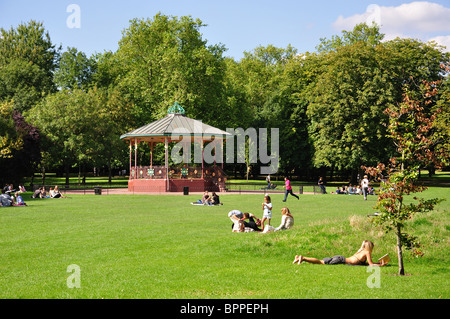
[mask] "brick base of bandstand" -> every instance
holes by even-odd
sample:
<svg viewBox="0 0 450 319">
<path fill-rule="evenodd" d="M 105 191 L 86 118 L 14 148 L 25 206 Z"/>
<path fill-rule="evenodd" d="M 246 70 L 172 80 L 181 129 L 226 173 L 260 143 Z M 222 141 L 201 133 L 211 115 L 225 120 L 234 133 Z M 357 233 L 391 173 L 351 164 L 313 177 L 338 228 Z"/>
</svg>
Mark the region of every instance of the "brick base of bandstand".
<svg viewBox="0 0 450 319">
<path fill-rule="evenodd" d="M 164 179 L 155 179 L 151 180 L 141 179 L 136 179 L 128 181 L 128 191 L 134 193 L 165 193 L 163 192 L 172 193 L 183 192 L 187 186 L 189 192 L 203 192 L 207 190 L 211 192 L 220 192 L 225 190 L 223 189 L 213 182 L 209 180 L 199 179 L 172 179 L 168 181 Z"/>
</svg>

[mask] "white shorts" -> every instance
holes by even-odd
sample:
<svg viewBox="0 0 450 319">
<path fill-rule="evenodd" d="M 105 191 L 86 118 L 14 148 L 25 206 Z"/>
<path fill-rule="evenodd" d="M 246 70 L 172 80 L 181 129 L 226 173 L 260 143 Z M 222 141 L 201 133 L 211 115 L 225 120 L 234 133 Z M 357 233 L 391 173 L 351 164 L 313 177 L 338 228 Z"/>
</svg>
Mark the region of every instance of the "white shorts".
<svg viewBox="0 0 450 319">
<path fill-rule="evenodd" d="M 271 212 L 264 212 L 263 217 L 264 218 L 271 219 Z"/>
</svg>

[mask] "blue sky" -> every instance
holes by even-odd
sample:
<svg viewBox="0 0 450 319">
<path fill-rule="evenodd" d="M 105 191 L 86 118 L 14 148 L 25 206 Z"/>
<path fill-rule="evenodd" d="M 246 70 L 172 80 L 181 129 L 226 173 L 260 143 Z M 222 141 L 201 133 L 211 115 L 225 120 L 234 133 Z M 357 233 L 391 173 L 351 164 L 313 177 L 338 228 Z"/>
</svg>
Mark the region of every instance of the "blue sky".
<svg viewBox="0 0 450 319">
<path fill-rule="evenodd" d="M 245 51 L 250 52 L 259 45 L 266 46 L 270 44 L 284 48 L 290 44 L 300 52 L 314 51 L 321 38 L 339 34 L 343 29 L 350 30 L 356 23 L 375 20 L 380 23 L 388 40 L 397 36 L 418 38 L 424 41 L 433 40 L 450 48 L 450 0 L 440 0 L 424 2 L 400 1 L 351 0 L 347 1 L 255 0 L 227 0 L 223 1 L 207 0 L 130 0 L 126 1 L 80 0 L 10 0 L 0 0 L 0 27 L 7 29 L 32 19 L 43 22 L 51 37 L 53 44 L 62 45 L 64 51 L 68 46 L 75 47 L 89 55 L 106 50 L 115 51 L 122 36 L 122 31 L 128 27 L 130 18 L 151 18 L 159 12 L 167 15 L 176 16 L 190 15 L 194 18 L 198 18 L 208 25 L 200 30 L 209 44 L 223 44 L 229 50 L 224 54 L 239 60 Z M 80 10 L 79 15 L 79 27 L 70 28 L 66 22 L 74 11 L 66 12 L 69 4 L 76 4 Z"/>
</svg>

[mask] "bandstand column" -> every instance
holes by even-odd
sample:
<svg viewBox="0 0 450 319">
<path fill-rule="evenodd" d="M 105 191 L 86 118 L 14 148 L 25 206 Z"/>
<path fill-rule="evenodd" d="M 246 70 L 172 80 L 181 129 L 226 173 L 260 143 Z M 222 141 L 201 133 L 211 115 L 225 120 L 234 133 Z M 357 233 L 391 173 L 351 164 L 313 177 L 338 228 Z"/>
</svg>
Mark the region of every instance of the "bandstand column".
<svg viewBox="0 0 450 319">
<path fill-rule="evenodd" d="M 221 148 L 221 167 L 223 171 L 224 162 L 223 153 L 224 148 L 223 145 L 224 140 L 222 137 Z"/>
<path fill-rule="evenodd" d="M 150 168 L 153 168 L 153 147 L 154 143 L 152 141 L 150 144 Z"/>
<path fill-rule="evenodd" d="M 169 175 L 168 158 L 168 137 L 166 136 L 164 137 L 165 151 L 165 162 L 166 180 L 166 190 L 169 191 L 170 191 Z"/>
<path fill-rule="evenodd" d="M 134 164 L 135 168 L 135 173 L 134 177 L 136 180 L 137 176 L 137 151 L 138 141 L 136 137 L 135 140 L 135 160 Z"/>
<path fill-rule="evenodd" d="M 130 138 L 129 143 L 129 179 L 132 179 L 131 173 L 132 167 L 132 142 Z"/>
<path fill-rule="evenodd" d="M 202 181 L 204 178 L 204 142 L 202 138 L 201 147 L 201 158 L 202 164 L 201 162 L 202 170 Z"/>
</svg>

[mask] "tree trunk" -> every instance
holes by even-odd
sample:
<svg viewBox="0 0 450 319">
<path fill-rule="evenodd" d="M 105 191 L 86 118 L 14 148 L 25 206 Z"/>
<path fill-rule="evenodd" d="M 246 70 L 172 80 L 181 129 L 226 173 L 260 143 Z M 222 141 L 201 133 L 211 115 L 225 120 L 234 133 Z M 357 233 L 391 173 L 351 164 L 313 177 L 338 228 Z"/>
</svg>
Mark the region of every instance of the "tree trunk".
<svg viewBox="0 0 450 319">
<path fill-rule="evenodd" d="M 111 159 L 109 156 L 108 165 L 108 182 L 111 186 L 112 180 L 112 164 Z"/>
<path fill-rule="evenodd" d="M 65 167 L 66 173 L 65 171 L 66 175 L 66 179 L 65 184 L 67 187 L 69 184 L 70 167 L 70 165 L 68 161 L 65 163 Z"/>
<path fill-rule="evenodd" d="M 45 166 L 42 166 L 42 172 L 41 179 L 42 177 L 41 182 L 42 186 L 45 186 L 45 181 L 46 175 Z"/>
<path fill-rule="evenodd" d="M 399 225 L 397 225 L 396 236 L 397 234 L 397 245 L 398 257 L 399 271 L 399 275 L 403 276 L 405 274 L 404 269 L 403 258 L 402 251 L 401 232 L 401 226 Z"/>
</svg>

